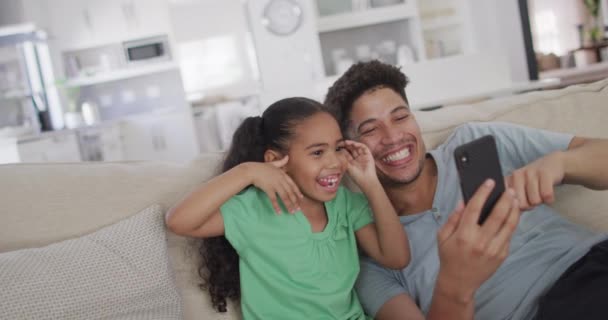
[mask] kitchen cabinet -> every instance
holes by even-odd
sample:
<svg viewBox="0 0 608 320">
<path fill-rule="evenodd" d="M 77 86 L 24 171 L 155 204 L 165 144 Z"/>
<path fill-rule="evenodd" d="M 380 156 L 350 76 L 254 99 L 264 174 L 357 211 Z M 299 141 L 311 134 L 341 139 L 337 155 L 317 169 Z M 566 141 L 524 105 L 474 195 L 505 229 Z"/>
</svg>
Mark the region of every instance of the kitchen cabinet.
<svg viewBox="0 0 608 320">
<path fill-rule="evenodd" d="M 470 53 L 474 50 L 471 13 L 469 7 L 471 5 L 469 0 L 425 0 L 419 2 L 420 10 L 420 18 L 426 50 L 426 55 L 428 59 L 439 58 Z"/>
<path fill-rule="evenodd" d="M 49 30 L 57 45 L 61 51 L 70 50 L 75 50 L 105 45 L 132 39 L 143 38 L 157 35 L 170 33 L 170 24 L 168 12 L 168 5 L 166 0 L 53 0 L 53 6 L 49 5 Z"/>
<path fill-rule="evenodd" d="M 18 144 L 19 162 L 76 162 L 81 161 L 80 152 L 77 137 L 75 132 L 58 132 L 45 136 L 37 137 L 30 139 L 19 141 Z"/>
<path fill-rule="evenodd" d="M 81 155 L 83 161 L 120 161 L 124 160 L 124 153 L 122 139 L 121 128 L 120 124 L 116 123 L 115 124 L 103 125 L 78 129 L 78 133 L 80 145 Z"/>
<path fill-rule="evenodd" d="M 356 62 L 377 59 L 393 64 L 400 65 L 422 62 L 433 59 L 473 52 L 473 45 L 468 6 L 470 0 L 346 0 L 332 1 L 316 0 L 317 16 L 317 25 L 326 76 L 340 75 L 351 65 Z"/>
<path fill-rule="evenodd" d="M 148 160 L 167 161 L 186 162 L 196 157 L 199 153 L 192 116 L 189 110 L 178 112 L 171 112 L 138 116 L 127 119 L 122 124 L 122 134 L 125 160 Z"/>
<path fill-rule="evenodd" d="M 127 24 L 127 35 L 129 39 L 145 38 L 165 34 L 171 34 L 171 29 L 168 4 L 168 0 L 122 0 L 121 5 Z"/>
</svg>

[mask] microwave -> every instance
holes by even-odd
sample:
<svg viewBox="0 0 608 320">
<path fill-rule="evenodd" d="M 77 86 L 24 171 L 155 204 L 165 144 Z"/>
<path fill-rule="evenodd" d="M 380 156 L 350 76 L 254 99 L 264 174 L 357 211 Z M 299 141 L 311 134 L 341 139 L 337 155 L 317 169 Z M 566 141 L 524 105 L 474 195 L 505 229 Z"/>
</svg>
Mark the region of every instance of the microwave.
<svg viewBox="0 0 608 320">
<path fill-rule="evenodd" d="M 126 61 L 128 65 L 141 64 L 152 62 L 166 61 L 171 60 L 171 54 L 169 46 L 169 41 L 167 35 L 153 37 L 123 42 L 123 48 Z"/>
</svg>

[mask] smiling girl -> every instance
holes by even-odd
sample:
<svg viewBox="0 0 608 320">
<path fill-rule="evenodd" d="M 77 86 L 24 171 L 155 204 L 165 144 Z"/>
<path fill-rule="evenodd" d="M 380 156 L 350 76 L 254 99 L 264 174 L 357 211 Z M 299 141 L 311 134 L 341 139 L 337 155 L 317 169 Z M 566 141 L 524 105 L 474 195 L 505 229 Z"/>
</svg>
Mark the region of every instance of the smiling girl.
<svg viewBox="0 0 608 320">
<path fill-rule="evenodd" d="M 236 131 L 221 174 L 199 187 L 167 213 L 166 220 L 168 227 L 177 234 L 206 239 L 202 249 L 206 286 L 218 311 L 226 311 L 226 300 L 240 298 L 243 319 L 366 319 L 354 289 L 359 269 L 358 248 L 384 266 L 395 269 L 404 268 L 410 261 L 409 244 L 400 222 L 377 177 L 373 158 L 365 145 L 344 139 L 336 120 L 318 102 L 304 98 L 288 98 L 274 103 L 259 117 L 247 118 Z M 339 185 L 346 171 L 364 194 L 355 194 Z"/>
</svg>

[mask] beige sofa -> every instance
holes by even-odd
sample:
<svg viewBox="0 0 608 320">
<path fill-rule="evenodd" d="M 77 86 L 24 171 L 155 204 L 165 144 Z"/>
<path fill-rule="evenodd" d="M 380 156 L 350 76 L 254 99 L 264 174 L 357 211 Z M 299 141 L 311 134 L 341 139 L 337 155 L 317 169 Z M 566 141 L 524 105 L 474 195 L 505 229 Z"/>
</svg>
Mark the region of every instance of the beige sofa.
<svg viewBox="0 0 608 320">
<path fill-rule="evenodd" d="M 0 253 L 25 248 L 38 247 L 63 240 L 82 236 L 125 219 L 151 204 L 160 203 L 167 209 L 189 190 L 214 174 L 221 159 L 221 154 L 207 154 L 188 164 L 153 163 L 149 162 L 0 165 Z M 558 131 L 571 132 L 578 135 L 608 138 L 608 79 L 596 83 L 553 91 L 536 92 L 483 102 L 475 105 L 452 107 L 417 114 L 427 146 L 431 147 L 441 142 L 459 124 L 469 121 L 505 121 Z M 200 281 L 197 275 L 197 241 L 168 234 L 168 243 L 170 262 L 181 298 L 185 319 L 239 319 L 238 313 L 218 314 L 210 306 L 208 297 L 198 287 Z M 561 187 L 558 192 L 557 208 L 569 218 L 598 230 L 608 231 L 608 193 L 586 190 L 576 187 Z"/>
</svg>

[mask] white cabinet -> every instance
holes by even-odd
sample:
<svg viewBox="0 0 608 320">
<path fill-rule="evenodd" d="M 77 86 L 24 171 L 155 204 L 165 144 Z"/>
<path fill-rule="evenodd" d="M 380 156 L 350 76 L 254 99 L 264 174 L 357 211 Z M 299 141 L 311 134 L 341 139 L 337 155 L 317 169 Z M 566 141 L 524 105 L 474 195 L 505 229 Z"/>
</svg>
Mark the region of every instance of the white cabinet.
<svg viewBox="0 0 608 320">
<path fill-rule="evenodd" d="M 122 132 L 125 160 L 152 160 L 185 162 L 195 158 L 199 153 L 199 148 L 197 144 L 192 115 L 187 111 L 139 116 L 125 120 L 122 125 Z"/>
<path fill-rule="evenodd" d="M 120 161 L 124 160 L 124 153 L 122 140 L 121 127 L 119 124 L 112 124 L 108 125 L 102 125 L 94 127 L 78 129 L 81 153 L 83 161 Z"/>
<path fill-rule="evenodd" d="M 471 16 L 469 0 L 425 0 L 419 1 L 421 22 L 426 50 L 426 55 L 428 59 L 440 58 L 444 57 L 471 53 L 474 47 L 473 34 L 471 24 L 472 20 Z"/>
<path fill-rule="evenodd" d="M 49 135 L 51 136 L 42 137 L 31 140 L 22 141 L 18 143 L 19 161 L 22 162 L 76 162 L 81 161 L 77 137 L 74 132 L 62 132 Z"/>
<path fill-rule="evenodd" d="M 127 35 L 130 39 L 143 38 L 165 34 L 170 34 L 171 27 L 170 22 L 168 0 L 122 0 L 121 5 L 127 24 Z"/>
<path fill-rule="evenodd" d="M 167 0 L 53 0 L 53 5 L 48 5 L 49 24 L 50 32 L 61 50 L 74 50 L 110 44 L 131 39 L 141 38 L 170 33 L 170 25 Z"/>
<path fill-rule="evenodd" d="M 317 24 L 326 76 L 341 75 L 349 66 L 358 61 L 378 59 L 388 63 L 402 65 L 426 61 L 432 59 L 469 53 L 473 51 L 473 37 L 470 26 L 469 0 L 338 0 L 334 1 L 316 0 L 317 16 Z"/>
</svg>

